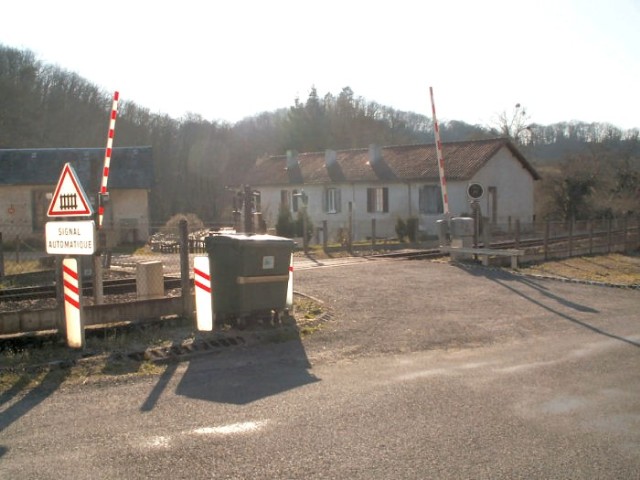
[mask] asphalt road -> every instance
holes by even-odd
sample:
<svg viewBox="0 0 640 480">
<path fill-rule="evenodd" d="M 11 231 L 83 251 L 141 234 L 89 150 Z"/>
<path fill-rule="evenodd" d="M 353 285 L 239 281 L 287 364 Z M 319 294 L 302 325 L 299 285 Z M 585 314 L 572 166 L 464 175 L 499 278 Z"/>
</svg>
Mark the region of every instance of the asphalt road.
<svg viewBox="0 0 640 480">
<path fill-rule="evenodd" d="M 640 292 L 527 278 L 481 268 L 465 269 L 439 263 L 412 261 L 365 261 L 345 266 L 319 266 L 297 271 L 295 288 L 325 301 L 334 314 L 322 330 L 302 340 L 244 348 L 168 366 L 161 376 L 68 387 L 47 386 L 0 396 L 0 478 L 333 478 L 338 479 L 511 478 L 640 478 Z"/>
</svg>

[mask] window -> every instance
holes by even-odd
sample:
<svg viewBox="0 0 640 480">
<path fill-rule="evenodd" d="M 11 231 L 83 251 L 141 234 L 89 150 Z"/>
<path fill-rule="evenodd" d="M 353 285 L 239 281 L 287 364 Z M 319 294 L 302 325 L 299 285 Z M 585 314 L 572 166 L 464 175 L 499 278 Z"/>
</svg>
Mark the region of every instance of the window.
<svg viewBox="0 0 640 480">
<path fill-rule="evenodd" d="M 444 212 L 441 189 L 440 185 L 425 185 L 419 189 L 419 212 L 422 214 L 441 214 Z"/>
<path fill-rule="evenodd" d="M 291 191 L 287 190 L 281 190 L 281 197 L 280 202 L 282 207 L 289 209 L 294 213 L 298 212 L 301 202 L 301 194 L 295 189 Z"/>
<path fill-rule="evenodd" d="M 326 188 L 325 193 L 324 204 L 326 213 L 341 213 L 341 200 L 340 189 L 334 188 Z"/>
<path fill-rule="evenodd" d="M 367 213 L 386 213 L 389 211 L 388 188 L 386 187 L 379 187 L 375 188 L 367 188 Z"/>
</svg>

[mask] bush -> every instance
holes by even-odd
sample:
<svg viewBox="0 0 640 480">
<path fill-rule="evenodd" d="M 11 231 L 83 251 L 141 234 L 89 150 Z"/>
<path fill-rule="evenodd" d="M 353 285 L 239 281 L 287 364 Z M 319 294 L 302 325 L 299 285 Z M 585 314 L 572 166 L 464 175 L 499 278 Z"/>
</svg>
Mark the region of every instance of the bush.
<svg viewBox="0 0 640 480">
<path fill-rule="evenodd" d="M 294 236 L 294 224 L 292 216 L 288 206 L 282 204 L 279 209 L 278 217 L 276 225 L 276 234 L 279 236 L 290 238 Z"/>
<path fill-rule="evenodd" d="M 310 218 L 306 209 L 302 209 L 297 212 L 297 216 L 294 224 L 294 228 L 295 236 L 299 237 L 303 237 L 303 227 L 305 218 L 306 216 L 306 237 L 308 242 L 313 236 L 314 227 L 313 223 Z"/>
<path fill-rule="evenodd" d="M 161 231 L 163 233 L 176 233 L 179 228 L 179 224 L 181 220 L 187 220 L 188 230 L 191 232 L 204 229 L 204 224 L 200 218 L 196 214 L 190 213 L 180 213 L 171 217 L 162 228 Z"/>
<path fill-rule="evenodd" d="M 409 241 L 414 243 L 418 240 L 418 235 L 419 219 L 416 217 L 409 217 L 406 222 L 406 233 L 409 239 Z"/>
<path fill-rule="evenodd" d="M 407 225 L 404 220 L 400 217 L 398 217 L 396 223 L 395 227 L 395 231 L 397 235 L 397 237 L 400 242 L 404 242 L 407 235 Z"/>
</svg>

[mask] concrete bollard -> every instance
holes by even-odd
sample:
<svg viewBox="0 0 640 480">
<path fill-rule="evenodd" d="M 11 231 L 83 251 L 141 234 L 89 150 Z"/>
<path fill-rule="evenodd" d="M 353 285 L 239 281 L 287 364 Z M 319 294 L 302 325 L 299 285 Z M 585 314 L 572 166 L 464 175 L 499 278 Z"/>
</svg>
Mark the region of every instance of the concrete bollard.
<svg viewBox="0 0 640 480">
<path fill-rule="evenodd" d="M 473 246 L 474 222 L 472 218 L 464 217 L 456 217 L 451 219 L 451 246 L 461 248 L 469 248 Z M 451 260 L 467 260 L 473 258 L 472 254 L 451 253 Z"/>
<path fill-rule="evenodd" d="M 142 262 L 137 264 L 136 271 L 136 284 L 137 296 L 139 300 L 144 300 L 162 298 L 164 297 L 164 284 L 163 267 L 161 261 L 149 261 L 147 262 Z"/>
</svg>

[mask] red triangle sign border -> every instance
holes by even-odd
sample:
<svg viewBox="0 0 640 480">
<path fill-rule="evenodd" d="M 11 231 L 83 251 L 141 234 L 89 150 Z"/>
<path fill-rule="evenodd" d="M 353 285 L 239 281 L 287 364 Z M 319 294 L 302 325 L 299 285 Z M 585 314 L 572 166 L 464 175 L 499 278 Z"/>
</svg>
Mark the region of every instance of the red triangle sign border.
<svg viewBox="0 0 640 480">
<path fill-rule="evenodd" d="M 70 163 L 66 163 L 63 168 L 48 210 L 48 217 L 62 216 L 66 217 L 75 216 L 89 216 L 93 215 L 93 210 L 85 192 L 77 177 L 76 173 Z M 68 176 L 71 183 L 72 190 L 63 194 L 61 190 Z M 70 200 L 67 205 L 62 205 L 62 201 L 61 194 Z"/>
</svg>

